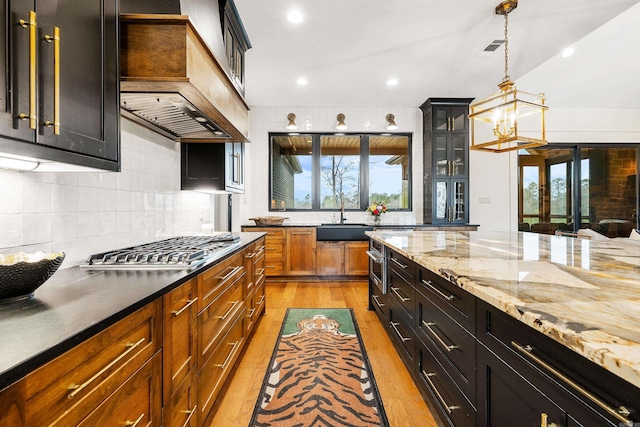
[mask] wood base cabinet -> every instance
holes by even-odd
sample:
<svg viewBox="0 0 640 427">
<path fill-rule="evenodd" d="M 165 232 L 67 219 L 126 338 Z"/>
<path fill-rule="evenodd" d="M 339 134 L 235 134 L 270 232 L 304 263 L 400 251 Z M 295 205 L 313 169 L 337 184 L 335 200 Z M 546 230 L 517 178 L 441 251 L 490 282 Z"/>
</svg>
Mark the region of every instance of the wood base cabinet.
<svg viewBox="0 0 640 427">
<path fill-rule="evenodd" d="M 368 256 L 365 254 L 368 249 L 368 242 L 364 241 L 319 241 L 317 244 L 317 276 L 364 276 L 368 274 Z"/>
</svg>

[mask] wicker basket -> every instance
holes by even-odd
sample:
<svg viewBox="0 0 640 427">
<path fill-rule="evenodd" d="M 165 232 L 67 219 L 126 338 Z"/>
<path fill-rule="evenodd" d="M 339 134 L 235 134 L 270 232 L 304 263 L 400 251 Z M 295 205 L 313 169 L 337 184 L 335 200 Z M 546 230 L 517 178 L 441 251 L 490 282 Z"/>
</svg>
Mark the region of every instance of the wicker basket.
<svg viewBox="0 0 640 427">
<path fill-rule="evenodd" d="M 256 225 L 260 226 L 281 225 L 285 219 L 288 219 L 288 217 L 270 216 L 265 216 L 267 217 L 263 217 L 249 218 L 249 220 L 255 221 Z"/>
<path fill-rule="evenodd" d="M 26 255 L 27 258 L 32 257 L 36 257 L 40 259 L 33 261 L 26 261 L 20 260 L 16 262 L 0 265 L 0 302 L 10 302 L 30 298 L 35 290 L 53 275 L 58 268 L 62 263 L 65 257 L 64 253 L 40 253 L 36 254 L 13 254 L 16 255 Z M 9 255 L 4 258 L 12 256 L 13 255 Z"/>
</svg>

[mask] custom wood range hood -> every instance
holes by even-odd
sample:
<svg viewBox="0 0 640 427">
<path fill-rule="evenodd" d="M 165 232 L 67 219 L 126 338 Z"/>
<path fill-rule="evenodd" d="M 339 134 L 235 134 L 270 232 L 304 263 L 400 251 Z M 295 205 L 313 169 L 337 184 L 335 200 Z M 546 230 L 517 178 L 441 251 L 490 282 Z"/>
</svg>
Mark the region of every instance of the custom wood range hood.
<svg viewBox="0 0 640 427">
<path fill-rule="evenodd" d="M 121 14 L 121 114 L 177 142 L 248 142 L 249 109 L 242 96 L 214 55 L 204 42 L 188 16 L 165 14 Z"/>
</svg>

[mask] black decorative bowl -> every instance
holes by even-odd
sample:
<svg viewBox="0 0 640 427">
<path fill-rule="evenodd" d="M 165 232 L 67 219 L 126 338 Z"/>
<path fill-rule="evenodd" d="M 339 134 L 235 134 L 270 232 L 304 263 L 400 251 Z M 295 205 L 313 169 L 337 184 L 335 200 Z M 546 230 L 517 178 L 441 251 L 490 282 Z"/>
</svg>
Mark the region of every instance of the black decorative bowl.
<svg viewBox="0 0 640 427">
<path fill-rule="evenodd" d="M 34 291 L 53 275 L 62 263 L 65 257 L 65 253 L 43 253 L 26 254 L 22 253 L 7 255 L 0 255 L 0 302 L 11 302 L 29 298 L 33 295 Z"/>
</svg>

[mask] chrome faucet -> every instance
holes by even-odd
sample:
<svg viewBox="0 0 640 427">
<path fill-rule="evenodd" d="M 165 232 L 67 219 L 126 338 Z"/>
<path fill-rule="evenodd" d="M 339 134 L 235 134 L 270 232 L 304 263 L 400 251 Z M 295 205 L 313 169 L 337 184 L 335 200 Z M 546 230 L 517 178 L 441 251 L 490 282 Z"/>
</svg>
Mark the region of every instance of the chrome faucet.
<svg viewBox="0 0 640 427">
<path fill-rule="evenodd" d="M 346 219 L 344 216 L 345 211 L 344 204 L 344 194 L 342 191 L 340 194 L 340 224 L 343 224 L 345 219 Z"/>
</svg>

